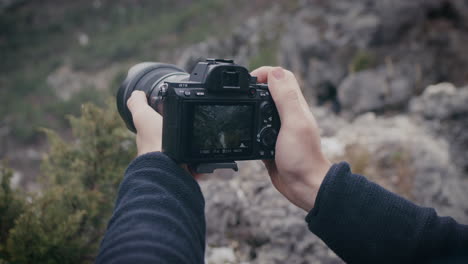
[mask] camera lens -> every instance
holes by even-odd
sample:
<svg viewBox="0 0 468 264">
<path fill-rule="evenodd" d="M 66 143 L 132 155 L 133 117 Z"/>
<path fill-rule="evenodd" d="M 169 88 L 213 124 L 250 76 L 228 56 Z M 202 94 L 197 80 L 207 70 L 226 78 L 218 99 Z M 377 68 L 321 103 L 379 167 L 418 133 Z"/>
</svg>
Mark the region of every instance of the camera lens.
<svg viewBox="0 0 468 264">
<path fill-rule="evenodd" d="M 157 97 L 159 93 L 160 85 L 161 84 L 168 80 L 175 81 L 181 81 L 189 78 L 189 74 L 174 65 L 159 63 L 153 63 L 148 62 L 144 63 L 141 63 L 134 66 L 130 69 L 125 80 L 124 80 L 117 93 L 116 100 L 118 110 L 128 129 L 135 133 L 136 131 L 131 114 L 127 106 L 127 102 L 133 91 L 138 90 L 145 92 L 147 98 L 153 97 Z M 158 112 L 157 106 L 159 102 L 158 100 L 151 100 L 150 106 Z"/>
</svg>

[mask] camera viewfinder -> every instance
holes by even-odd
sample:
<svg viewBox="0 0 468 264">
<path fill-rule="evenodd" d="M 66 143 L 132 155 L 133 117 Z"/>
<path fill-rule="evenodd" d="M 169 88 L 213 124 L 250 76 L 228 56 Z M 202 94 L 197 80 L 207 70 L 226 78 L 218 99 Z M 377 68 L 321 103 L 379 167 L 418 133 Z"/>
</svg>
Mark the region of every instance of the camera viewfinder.
<svg viewBox="0 0 468 264">
<path fill-rule="evenodd" d="M 238 71 L 234 71 L 225 70 L 222 74 L 222 85 L 224 89 L 240 89 L 239 78 L 239 73 Z"/>
</svg>

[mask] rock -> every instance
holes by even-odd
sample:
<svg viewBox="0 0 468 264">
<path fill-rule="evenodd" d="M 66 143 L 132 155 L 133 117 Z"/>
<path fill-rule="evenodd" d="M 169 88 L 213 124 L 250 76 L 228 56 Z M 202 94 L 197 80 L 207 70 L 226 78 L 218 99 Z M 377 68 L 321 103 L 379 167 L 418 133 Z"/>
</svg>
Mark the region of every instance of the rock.
<svg viewBox="0 0 468 264">
<path fill-rule="evenodd" d="M 10 181 L 10 188 L 14 190 L 18 189 L 23 178 L 23 174 L 21 172 L 17 171 L 15 171 Z"/>
<path fill-rule="evenodd" d="M 313 114 L 318 122 L 319 126 L 320 132 L 321 137 L 331 137 L 335 136 L 338 132 L 348 125 L 348 121 L 341 117 L 335 114 L 329 109 L 325 107 L 318 107 L 313 106 L 310 109 Z"/>
<path fill-rule="evenodd" d="M 456 18 L 458 19 L 458 24 L 459 22 L 460 26 L 464 25 L 466 27 L 468 24 L 468 2 L 463 0 L 453 0 L 449 2 L 453 5 L 453 9 L 455 9 L 450 13 L 455 13 Z"/>
<path fill-rule="evenodd" d="M 79 32 L 77 36 L 78 41 L 79 45 L 83 46 L 84 47 L 89 45 L 89 40 L 90 42 L 89 38 L 88 34 L 87 34 L 83 32 Z"/>
<path fill-rule="evenodd" d="M 207 257 L 206 256 L 205 262 L 208 264 L 234 264 L 238 263 L 236 257 L 232 248 L 224 247 L 220 247 L 222 248 L 208 248 L 206 253 Z"/>
<path fill-rule="evenodd" d="M 308 8 L 302 8 L 293 16 L 287 22 L 285 31 L 280 37 L 280 51 L 279 53 L 280 65 L 296 73 L 300 79 L 304 80 L 304 93 L 307 99 L 314 100 L 317 95 L 317 88 L 327 83 L 337 87 L 347 72 L 347 63 L 338 63 L 338 59 L 334 57 L 342 53 L 336 54 L 333 53 L 338 46 L 343 46 L 346 40 L 340 38 L 339 34 L 335 29 L 334 22 L 329 22 L 326 16 L 322 16 L 324 11 L 322 6 L 318 5 L 314 9 Z"/>
<path fill-rule="evenodd" d="M 379 28 L 373 40 L 373 44 L 383 44 L 392 43 L 401 39 L 403 33 L 410 29 L 412 25 L 421 23 L 425 18 L 425 12 L 429 2 L 435 2 L 432 0 L 427 1 L 421 0 L 416 1 L 394 0 L 382 0 L 373 2 L 373 8 L 380 19 L 379 22 Z"/>
<path fill-rule="evenodd" d="M 287 263 L 343 263 L 315 236 L 309 232 L 304 219 L 305 213 L 285 199 L 272 185 L 262 163 L 253 161 L 240 163 L 240 172 L 228 177 L 219 177 L 216 173 L 200 183 L 205 197 L 205 206 L 207 225 L 207 244 L 213 247 L 232 247 L 239 262 L 256 263 L 284 263 L 287 259 Z"/>
<path fill-rule="evenodd" d="M 309 100 L 321 99 L 322 94 L 321 90 L 324 84 L 330 84 L 335 87 L 341 86 L 344 81 L 352 77 L 348 67 L 360 59 L 358 54 L 362 52 L 368 54 L 372 60 L 365 67 L 370 70 L 379 72 L 383 68 L 387 67 L 390 60 L 395 66 L 395 86 L 406 88 L 409 82 L 411 92 L 420 90 L 427 85 L 436 81 L 446 80 L 464 84 L 466 76 L 462 69 L 468 68 L 468 57 L 464 51 L 468 38 L 465 30 L 460 25 L 465 22 L 466 4 L 462 1 L 447 2 L 433 0 L 425 1 L 383 0 L 385 1 L 352 1 L 314 2 L 313 8 L 306 4 L 288 21 L 285 32 L 281 35 L 280 64 L 294 71 L 304 82 L 304 92 Z M 406 111 L 406 104 L 402 103 L 400 108 L 395 108 L 391 102 L 380 109 Z M 407 97 L 401 99 L 397 98 L 397 105 L 408 100 Z M 398 76 L 404 74 L 404 79 Z"/>
<path fill-rule="evenodd" d="M 74 94 L 78 92 L 85 87 L 91 85 L 90 81 L 86 78 L 79 74 L 74 72 L 69 66 L 65 65 L 56 70 L 56 71 L 50 74 L 47 78 L 47 83 L 56 93 L 62 100 L 69 100 L 72 96 Z"/>
<path fill-rule="evenodd" d="M 413 94 L 413 88 L 412 81 L 402 74 L 392 74 L 387 68 L 381 68 L 376 70 L 368 70 L 352 74 L 343 81 L 338 89 L 338 97 L 343 111 L 349 112 L 355 115 L 370 111 L 379 112 L 390 109 L 404 108 L 406 104 L 410 99 Z"/>
<path fill-rule="evenodd" d="M 101 71 L 91 73 L 74 70 L 70 65 L 64 64 L 51 73 L 47 77 L 47 83 L 58 96 L 61 100 L 69 100 L 73 95 L 86 88 L 95 88 L 99 90 L 104 90 L 109 89 L 109 85 L 116 75 L 122 68 L 122 65 L 116 65 L 108 67 Z"/>
<path fill-rule="evenodd" d="M 398 115 L 391 117 L 384 117 L 371 113 L 360 115 L 352 122 L 333 114 L 325 108 L 311 108 L 322 130 L 322 145 L 327 156 L 334 161 L 347 160 L 355 173 L 360 173 L 389 190 L 398 193 L 422 206 L 434 207 L 439 215 L 451 216 L 461 223 L 468 223 L 468 212 L 466 208 L 468 180 L 454 164 L 451 155 L 451 145 L 447 139 L 434 134 L 415 116 Z M 343 263 L 321 240 L 308 231 L 304 218 L 305 213 L 285 199 L 272 185 L 261 161 L 240 162 L 240 171 L 236 173 L 218 172 L 208 177 L 201 185 L 206 200 L 207 244 L 212 248 L 228 248 L 225 252 L 234 252 L 237 262 L 252 263 L 300 263 Z M 428 90 L 438 90 L 432 87 Z"/>
<path fill-rule="evenodd" d="M 237 63 L 247 66 L 265 49 L 269 49 L 268 42 L 277 47 L 277 53 L 269 56 L 277 56 L 279 65 L 293 71 L 300 81 L 305 97 L 311 102 L 327 105 L 335 111 L 341 110 L 339 101 L 336 96 L 341 86 L 350 84 L 350 79 L 354 82 L 359 71 L 367 70 L 378 76 L 377 80 L 367 84 L 378 87 L 375 91 L 366 90 L 364 96 L 372 97 L 370 104 L 361 99 L 354 115 L 365 111 L 394 112 L 405 112 L 409 96 L 420 93 L 423 88 L 432 83 L 442 81 L 451 81 L 457 84 L 466 83 L 466 75 L 464 69 L 468 68 L 468 53 L 464 52 L 468 40 L 467 27 L 461 26 L 468 24 L 466 2 L 459 0 L 451 1 L 425 0 L 408 1 L 404 0 L 391 0 L 375 1 L 361 0 L 353 1 L 337 0 L 332 2 L 316 1 L 299 1 L 295 12 L 289 13 L 285 12 L 276 5 L 257 16 L 251 18 L 240 24 L 231 33 L 217 39 L 213 38 L 178 51 L 173 55 L 179 58 L 178 65 L 188 68 L 197 60 L 204 57 L 225 57 L 234 58 Z M 357 69 L 353 69 L 355 64 L 360 64 L 360 54 L 366 54 L 366 61 Z"/>
<path fill-rule="evenodd" d="M 275 4 L 271 9 L 263 11 L 262 15 L 251 17 L 232 31 L 228 33 L 221 38 L 211 38 L 199 43 L 176 51 L 174 55 L 177 59 L 176 64 L 183 68 L 190 70 L 199 59 L 212 58 L 228 58 L 233 59 L 238 64 L 248 67 L 252 59 L 259 54 L 265 43 L 276 41 L 279 33 L 278 29 L 281 25 L 286 17 Z"/>
<path fill-rule="evenodd" d="M 436 85 L 432 85 L 426 88 L 423 94 L 419 97 L 411 101 L 411 111 L 414 113 L 420 114 L 427 119 L 436 119 L 443 120 L 452 118 L 463 115 L 468 114 L 468 87 L 458 90 L 456 88 L 452 83 L 441 83 Z"/>
<path fill-rule="evenodd" d="M 420 97 L 415 98 L 411 101 L 410 108 L 412 114 L 421 117 L 427 126 L 435 135 L 443 137 L 449 142 L 450 146 L 451 159 L 453 160 L 455 165 L 468 175 L 468 144 L 468 86 L 463 88 L 457 89 L 451 84 L 447 83 L 442 83 L 437 85 L 429 86 Z"/>
<path fill-rule="evenodd" d="M 345 144 L 334 137 L 322 137 L 321 140 L 321 145 L 325 155 L 328 157 L 343 157 L 345 154 L 345 150 L 346 146 Z"/>
<path fill-rule="evenodd" d="M 463 174 L 453 163 L 448 142 L 443 138 L 436 138 L 422 125 L 405 116 L 397 116 L 389 118 L 379 118 L 371 113 L 361 116 L 337 133 L 335 139 L 346 146 L 345 156 L 334 157 L 340 160 L 348 160 L 355 172 L 362 173 L 383 186 L 404 196 L 422 206 L 434 207 L 439 214 L 451 216 L 463 223 L 468 222 L 468 212 L 465 207 L 468 200 L 468 179 Z"/>
</svg>

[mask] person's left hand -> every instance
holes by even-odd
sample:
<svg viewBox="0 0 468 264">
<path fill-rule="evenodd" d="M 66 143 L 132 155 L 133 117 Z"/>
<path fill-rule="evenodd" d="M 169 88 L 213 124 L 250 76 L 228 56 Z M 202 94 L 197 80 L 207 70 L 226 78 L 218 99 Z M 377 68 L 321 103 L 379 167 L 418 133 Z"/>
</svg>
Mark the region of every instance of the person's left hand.
<svg viewBox="0 0 468 264">
<path fill-rule="evenodd" d="M 138 156 L 151 152 L 161 151 L 162 131 L 162 116 L 159 114 L 148 105 L 146 94 L 141 91 L 134 91 L 131 95 L 127 102 L 127 105 L 131 113 L 136 130 L 136 141 L 138 153 Z"/>
<path fill-rule="evenodd" d="M 146 94 L 141 91 L 133 91 L 127 102 L 127 105 L 131 113 L 136 130 L 136 141 L 138 153 L 138 157 L 147 153 L 161 151 L 162 141 L 162 119 L 161 115 L 148 105 Z M 185 164 L 180 165 L 184 169 L 195 178 L 198 179 L 201 175 L 194 172 Z"/>
</svg>

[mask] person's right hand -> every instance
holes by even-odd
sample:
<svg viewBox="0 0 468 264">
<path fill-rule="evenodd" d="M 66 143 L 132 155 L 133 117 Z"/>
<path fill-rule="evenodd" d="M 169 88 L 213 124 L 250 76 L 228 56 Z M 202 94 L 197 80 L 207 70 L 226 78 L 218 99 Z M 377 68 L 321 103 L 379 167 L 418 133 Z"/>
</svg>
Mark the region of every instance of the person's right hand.
<svg viewBox="0 0 468 264">
<path fill-rule="evenodd" d="M 262 67 L 253 71 L 250 75 L 257 76 L 259 82 L 268 83 L 269 89 L 277 108 L 281 122 L 281 126 L 276 144 L 276 153 L 275 160 L 266 160 L 264 161 L 272 182 L 276 189 L 284 195 L 292 203 L 306 211 L 310 211 L 314 205 L 318 190 L 326 174 L 330 168 L 331 164 L 321 151 L 321 147 L 319 131 L 316 121 L 309 109 L 307 102 L 303 96 L 295 76 L 291 72 L 278 67 Z"/>
</svg>

